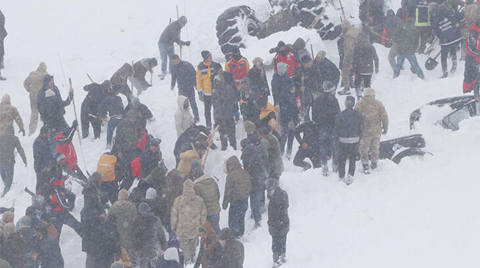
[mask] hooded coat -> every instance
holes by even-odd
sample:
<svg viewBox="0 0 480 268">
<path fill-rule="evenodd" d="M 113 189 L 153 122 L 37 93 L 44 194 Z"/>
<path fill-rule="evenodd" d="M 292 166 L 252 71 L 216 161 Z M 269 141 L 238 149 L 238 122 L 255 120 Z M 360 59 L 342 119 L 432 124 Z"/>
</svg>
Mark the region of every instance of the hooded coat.
<svg viewBox="0 0 480 268">
<path fill-rule="evenodd" d="M 154 216 L 149 207 L 146 203 L 140 203 L 138 211 L 138 216 L 134 222 L 132 227 L 133 229 L 133 247 L 135 251 L 139 253 L 141 258 L 156 258 L 164 254 L 162 253 L 166 248 L 166 238 L 162 223 L 159 217 Z"/>
<path fill-rule="evenodd" d="M 248 200 L 252 189 L 252 185 L 251 178 L 247 171 L 243 169 L 237 157 L 232 155 L 226 162 L 226 166 L 227 174 L 225 188 L 223 203 L 222 205 L 223 209 L 227 209 L 229 203 L 242 202 Z"/>
<path fill-rule="evenodd" d="M 202 236 L 201 243 L 201 248 L 199 254 L 199 258 L 201 258 L 201 263 L 202 267 L 217 268 L 222 268 L 222 255 L 223 249 L 219 242 L 219 238 L 213 229 L 211 222 L 205 221 L 201 227 L 205 230 L 207 235 L 205 239 Z"/>
<path fill-rule="evenodd" d="M 175 199 L 174 203 L 171 210 L 171 229 L 176 232 L 177 236 L 181 239 L 193 239 L 198 237 L 199 233 L 198 229 L 205 220 L 206 220 L 207 214 L 206 208 L 202 198 L 196 195 L 194 189 L 194 183 L 190 180 L 186 180 L 183 185 L 183 194 Z"/>
<path fill-rule="evenodd" d="M 177 98 L 177 109 L 175 113 L 175 123 L 177 134 L 177 138 L 194 123 L 193 118 L 193 117 L 190 112 L 189 108 L 190 106 L 185 109 L 184 106 L 187 101 L 188 103 L 188 98 L 180 94 Z"/>
<path fill-rule="evenodd" d="M 38 93 L 42 87 L 44 78 L 48 73 L 46 64 L 43 62 L 41 62 L 38 67 L 37 70 L 30 73 L 25 80 L 23 84 L 27 92 L 29 92 L 30 98 L 30 102 L 35 105 L 36 108 L 37 106 L 37 97 Z"/>
<path fill-rule="evenodd" d="M 6 129 L 4 133 L 0 137 L 0 165 L 5 167 L 9 166 L 13 166 L 15 163 L 15 157 L 14 150 L 16 149 L 20 155 L 25 165 L 27 162 L 26 156 L 23 148 L 20 143 L 19 139 L 14 134 L 13 125 L 9 125 Z"/>
<path fill-rule="evenodd" d="M 60 247 L 58 241 L 56 240 L 48 234 L 45 234 L 43 238 L 39 242 L 39 255 L 37 258 L 37 260 L 41 261 L 42 266 L 52 268 L 64 268 L 64 261 L 62 256 Z"/>
<path fill-rule="evenodd" d="M 375 48 L 368 40 L 368 36 L 364 33 L 358 34 L 357 40 L 354 51 L 353 64 L 353 70 L 358 74 L 372 74 L 375 66 L 377 70 L 379 67 L 379 60 Z"/>
<path fill-rule="evenodd" d="M 221 211 L 219 202 L 220 198 L 220 194 L 217 183 L 213 177 L 207 174 L 206 174 L 194 180 L 194 186 L 195 194 L 202 198 L 206 208 L 207 212 L 207 216 L 215 215 Z"/>
<path fill-rule="evenodd" d="M 225 268 L 243 268 L 244 258 L 244 245 L 240 241 L 236 240 L 233 232 L 230 228 L 226 228 L 221 230 L 220 235 L 220 239 L 226 241 L 223 252 L 222 256 L 222 260 Z"/>
<path fill-rule="evenodd" d="M 290 220 L 288 215 L 288 211 L 289 203 L 288 194 L 284 190 L 279 187 L 277 187 L 274 191 L 273 195 L 269 196 L 270 201 L 268 207 L 268 226 L 269 232 L 271 236 L 282 236 L 286 235 L 289 231 L 290 225 Z"/>
<path fill-rule="evenodd" d="M 342 28 L 344 31 L 343 53 L 344 53 L 343 61 L 342 66 L 342 72 L 346 72 L 345 71 L 349 72 L 352 66 L 355 46 L 355 41 L 359 32 L 359 30 L 358 30 L 352 26 L 348 20 L 344 20 L 342 23 Z"/>
<path fill-rule="evenodd" d="M 292 121 L 295 125 L 298 121 L 298 115 L 299 111 L 297 107 L 296 99 L 298 95 L 297 91 L 291 92 L 291 88 L 293 87 L 293 82 L 291 78 L 286 74 L 287 65 L 284 63 L 279 63 L 277 66 L 278 70 L 273 76 L 271 83 L 272 89 L 272 93 L 274 101 L 274 106 L 280 106 L 279 119 L 279 123 L 282 125 L 286 125 Z"/>
<path fill-rule="evenodd" d="M 273 134 L 269 132 L 264 139 L 268 142 L 263 144 L 267 145 L 263 148 L 266 149 L 268 153 L 268 160 L 269 174 L 270 178 L 279 178 L 283 172 L 284 171 L 284 167 L 281 154 L 279 141 Z"/>
<path fill-rule="evenodd" d="M 382 128 L 385 132 L 389 130 L 388 129 L 389 120 L 388 122 L 388 116 L 385 109 L 383 105 L 380 101 L 376 100 L 374 93 L 368 93 L 371 91 L 367 89 L 361 101 L 356 104 L 355 110 L 359 111 L 362 115 L 364 122 L 364 128 L 362 137 L 380 136 L 382 132 Z"/>
<path fill-rule="evenodd" d="M 120 235 L 120 241 L 121 247 L 129 251 L 133 246 L 133 235 L 132 233 L 134 225 L 134 222 L 137 216 L 137 210 L 136 206 L 132 202 L 127 199 L 120 199 L 114 203 L 108 212 L 109 216 L 111 215 L 115 216 L 117 229 Z"/>
<path fill-rule="evenodd" d="M 7 127 L 8 126 L 13 124 L 13 121 L 15 121 L 21 131 L 24 131 L 24 126 L 23 121 L 18 111 L 15 107 L 11 105 L 11 100 L 9 95 L 5 94 L 2 98 L 1 102 L 0 103 L 0 135 L 3 134 Z"/>
</svg>

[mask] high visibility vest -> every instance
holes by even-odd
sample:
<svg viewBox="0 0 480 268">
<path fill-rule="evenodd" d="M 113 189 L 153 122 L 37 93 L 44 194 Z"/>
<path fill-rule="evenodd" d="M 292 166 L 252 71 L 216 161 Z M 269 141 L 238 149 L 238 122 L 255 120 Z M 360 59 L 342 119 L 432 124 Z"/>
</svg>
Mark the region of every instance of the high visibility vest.
<svg viewBox="0 0 480 268">
<path fill-rule="evenodd" d="M 100 158 L 97 165 L 97 172 L 98 172 L 103 175 L 102 180 L 102 182 L 110 182 L 115 180 L 116 179 L 115 174 L 115 166 L 117 162 L 117 158 L 115 155 L 103 154 Z"/>
</svg>

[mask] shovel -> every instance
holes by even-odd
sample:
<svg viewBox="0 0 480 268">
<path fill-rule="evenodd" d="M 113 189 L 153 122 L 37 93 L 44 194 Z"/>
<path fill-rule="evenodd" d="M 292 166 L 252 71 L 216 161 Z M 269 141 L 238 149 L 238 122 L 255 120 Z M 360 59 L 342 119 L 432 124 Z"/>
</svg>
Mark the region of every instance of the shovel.
<svg viewBox="0 0 480 268">
<path fill-rule="evenodd" d="M 434 58 L 429 57 L 425 63 L 425 67 L 427 71 L 428 70 L 430 71 L 434 69 L 435 69 L 438 64 L 438 61 L 437 63 L 436 59 L 441 53 L 441 51 L 440 50 Z"/>
</svg>

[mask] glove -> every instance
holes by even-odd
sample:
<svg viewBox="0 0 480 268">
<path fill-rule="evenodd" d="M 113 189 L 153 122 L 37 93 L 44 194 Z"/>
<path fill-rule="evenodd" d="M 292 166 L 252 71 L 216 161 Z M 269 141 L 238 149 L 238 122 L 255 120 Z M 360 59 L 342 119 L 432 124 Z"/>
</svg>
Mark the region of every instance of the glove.
<svg viewBox="0 0 480 268">
<path fill-rule="evenodd" d="M 72 100 L 74 96 L 74 93 L 73 92 L 69 92 L 69 98 Z"/>
<path fill-rule="evenodd" d="M 78 122 L 79 121 L 75 120 L 72 122 L 72 126 L 73 128 L 77 128 L 78 124 Z"/>
<path fill-rule="evenodd" d="M 20 129 L 18 133 L 22 133 L 23 136 L 25 136 L 25 130 L 24 129 Z"/>
<path fill-rule="evenodd" d="M 192 41 L 187 41 L 183 44 L 185 44 L 185 46 L 190 46 L 191 42 Z"/>
</svg>

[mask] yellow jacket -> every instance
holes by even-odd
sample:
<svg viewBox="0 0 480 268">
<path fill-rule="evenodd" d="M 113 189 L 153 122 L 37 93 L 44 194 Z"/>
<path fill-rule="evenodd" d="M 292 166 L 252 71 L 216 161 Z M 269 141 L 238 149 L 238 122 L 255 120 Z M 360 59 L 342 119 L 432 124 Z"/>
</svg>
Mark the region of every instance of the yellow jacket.
<svg viewBox="0 0 480 268">
<path fill-rule="evenodd" d="M 212 62 L 208 63 L 202 62 L 197 66 L 196 79 L 197 86 L 196 84 L 197 91 L 201 92 L 205 95 L 210 96 L 212 92 L 212 81 L 211 77 L 213 73 L 213 71 Z"/>
<path fill-rule="evenodd" d="M 193 161 L 195 160 L 197 156 L 197 152 L 193 150 L 189 150 L 180 154 L 180 159 L 181 159 L 177 168 L 177 169 L 181 174 L 181 175 L 185 177 L 190 174 L 191 170 L 191 166 Z"/>
<path fill-rule="evenodd" d="M 261 109 L 261 111 L 259 117 L 261 121 L 267 121 L 268 125 L 274 129 L 278 132 L 278 117 L 277 117 L 275 108 L 271 103 L 267 102 L 267 104 L 265 108 Z"/>
</svg>

